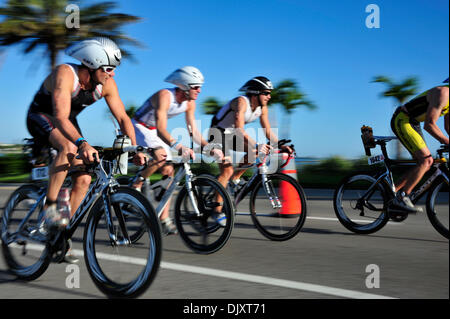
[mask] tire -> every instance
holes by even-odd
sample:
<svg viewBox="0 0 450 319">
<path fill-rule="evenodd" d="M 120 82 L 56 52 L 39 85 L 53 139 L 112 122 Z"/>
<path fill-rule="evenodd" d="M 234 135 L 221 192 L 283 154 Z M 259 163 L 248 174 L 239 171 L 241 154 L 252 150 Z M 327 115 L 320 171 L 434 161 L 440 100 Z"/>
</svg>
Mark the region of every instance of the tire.
<svg viewBox="0 0 450 319">
<path fill-rule="evenodd" d="M 448 181 L 444 177 L 440 176 L 435 182 L 430 189 L 428 194 L 426 206 L 427 211 L 427 215 L 431 223 L 436 230 L 443 236 L 449 240 L 449 186 Z"/>
<path fill-rule="evenodd" d="M 10 272 L 17 276 L 19 279 L 29 281 L 34 280 L 41 276 L 47 269 L 51 260 L 51 254 L 47 242 L 46 236 L 38 232 L 39 227 L 38 214 L 42 211 L 43 200 L 39 201 L 45 191 L 34 185 L 30 184 L 20 187 L 12 193 L 5 206 L 1 228 L 2 250 L 5 261 L 9 268 Z M 26 216 L 33 208 L 33 211 L 19 234 L 17 228 Z"/>
<path fill-rule="evenodd" d="M 132 243 L 136 243 L 143 235 L 145 232 L 145 227 L 143 224 L 143 228 L 138 228 L 134 231 L 130 233 L 130 238 L 132 242 Z M 121 176 L 116 179 L 119 184 L 120 185 L 124 187 L 128 187 L 127 186 L 131 188 L 131 182 L 133 178 L 134 177 L 122 176 Z M 129 217 L 127 213 L 125 213 L 129 210 L 125 210 L 124 218 L 128 218 Z M 143 193 L 145 197 L 145 195 L 146 191 L 144 189 Z"/>
<path fill-rule="evenodd" d="M 157 217 L 153 208 L 141 193 L 127 187 L 120 187 L 110 196 L 111 206 L 120 207 L 124 215 L 133 216 L 135 218 L 125 218 L 126 230 L 141 227 L 145 232 L 140 240 L 136 243 L 127 244 L 116 246 L 112 244 L 107 228 L 104 202 L 102 196 L 96 201 L 87 219 L 84 235 L 84 255 L 88 271 L 97 288 L 109 297 L 118 298 L 134 298 L 145 292 L 152 282 L 156 275 L 161 261 L 162 247 L 161 231 Z M 124 238 L 114 213 L 112 213 L 115 235 L 119 240 Z M 121 270 L 125 272 L 119 274 Z"/>
<path fill-rule="evenodd" d="M 180 236 L 186 245 L 197 253 L 204 254 L 210 254 L 216 252 L 224 246 L 230 237 L 234 224 L 234 206 L 229 195 L 223 186 L 215 179 L 211 177 L 202 175 L 193 178 L 192 183 L 194 194 L 201 216 L 197 216 L 194 210 L 189 196 L 186 187 L 182 188 L 177 197 L 175 207 L 175 222 Z M 222 213 L 226 215 L 226 225 L 220 228 L 211 215 L 216 207 L 215 196 L 218 193 L 223 199 Z"/>
<path fill-rule="evenodd" d="M 274 208 L 267 194 L 261 177 L 258 181 L 252 191 L 250 198 L 250 210 L 252 221 L 260 233 L 267 238 L 274 241 L 283 241 L 288 240 L 297 235 L 303 226 L 306 219 L 307 211 L 307 206 L 306 197 L 302 188 L 295 179 L 285 174 L 276 173 L 267 176 L 271 188 L 281 203 L 282 207 Z"/>
<path fill-rule="evenodd" d="M 384 184 L 377 184 L 366 201 L 362 200 L 361 197 L 377 180 L 373 177 L 363 173 L 359 173 L 346 177 L 337 187 L 334 194 L 333 205 L 337 217 L 343 226 L 354 233 L 363 234 L 368 234 L 376 232 L 386 225 L 389 219 L 389 215 L 387 211 L 387 193 Z"/>
</svg>

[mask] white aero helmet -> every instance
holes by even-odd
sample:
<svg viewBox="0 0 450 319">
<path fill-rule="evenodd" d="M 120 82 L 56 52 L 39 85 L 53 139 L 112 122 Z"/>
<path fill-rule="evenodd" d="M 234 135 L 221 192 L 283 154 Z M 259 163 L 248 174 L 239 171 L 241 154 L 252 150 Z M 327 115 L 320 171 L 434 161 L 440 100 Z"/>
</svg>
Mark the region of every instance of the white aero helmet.
<svg viewBox="0 0 450 319">
<path fill-rule="evenodd" d="M 116 43 L 109 39 L 104 37 L 98 37 L 91 39 L 82 41 L 72 46 L 66 50 L 66 54 L 78 60 L 90 69 L 97 69 L 102 66 L 111 66 L 116 67 L 120 65 L 121 58 L 122 58 L 120 50 Z"/>
<path fill-rule="evenodd" d="M 202 86 L 204 82 L 204 78 L 201 72 L 196 68 L 192 66 L 186 66 L 172 72 L 164 81 L 171 83 L 177 86 L 183 90 L 188 91 L 191 87 L 196 86 Z"/>
</svg>

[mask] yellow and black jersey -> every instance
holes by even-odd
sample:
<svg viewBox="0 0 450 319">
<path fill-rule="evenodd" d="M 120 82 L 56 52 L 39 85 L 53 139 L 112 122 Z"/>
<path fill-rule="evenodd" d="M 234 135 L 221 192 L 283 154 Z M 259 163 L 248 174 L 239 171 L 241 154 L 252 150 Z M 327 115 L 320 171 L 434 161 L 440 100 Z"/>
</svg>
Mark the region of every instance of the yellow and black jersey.
<svg viewBox="0 0 450 319">
<path fill-rule="evenodd" d="M 429 104 L 427 100 L 427 95 L 430 90 L 427 90 L 414 98 L 408 102 L 404 106 L 408 113 L 409 117 L 419 122 L 424 122 L 428 108 Z M 441 116 L 446 115 L 449 111 L 449 103 L 448 100 L 446 106 L 442 109 Z M 447 83 L 446 85 L 440 85 L 448 87 L 450 86 Z"/>
</svg>

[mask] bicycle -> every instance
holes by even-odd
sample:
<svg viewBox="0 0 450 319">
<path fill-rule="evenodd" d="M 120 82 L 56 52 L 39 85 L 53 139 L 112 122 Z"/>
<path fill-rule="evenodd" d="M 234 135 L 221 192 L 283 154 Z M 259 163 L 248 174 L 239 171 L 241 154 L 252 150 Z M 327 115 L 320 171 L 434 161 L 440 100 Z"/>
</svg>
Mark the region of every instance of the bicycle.
<svg viewBox="0 0 450 319">
<path fill-rule="evenodd" d="M 243 201 L 246 196 L 250 193 L 249 204 L 250 215 L 253 223 L 259 232 L 268 239 L 275 241 L 285 241 L 291 239 L 299 233 L 306 219 L 307 211 L 306 197 L 303 189 L 296 179 L 283 173 L 270 173 L 267 163 L 272 154 L 267 154 L 261 159 L 257 159 L 256 163 L 239 168 L 246 169 L 253 168 L 254 172 L 250 178 L 242 178 L 240 185 L 234 185 L 231 180 L 228 184 L 229 192 L 233 194 L 235 208 Z M 278 142 L 277 150 L 272 151 L 275 154 L 282 154 L 280 147 L 289 143 L 290 140 L 283 139 Z M 290 161 L 295 159 L 295 149 L 293 154 L 289 155 L 285 163 L 280 166 L 280 168 L 286 167 Z M 238 215 L 248 216 L 248 213 L 235 213 Z M 293 149 L 293 144 L 289 146 Z"/>
<path fill-rule="evenodd" d="M 2 253 L 10 272 L 22 280 L 28 281 L 35 280 L 45 272 L 51 262 L 62 262 L 68 248 L 68 242 L 72 237 L 85 216 L 87 215 L 83 237 L 83 249 L 85 262 L 90 276 L 99 290 L 109 297 L 136 297 L 145 292 L 155 277 L 159 268 L 162 251 L 162 242 L 159 223 L 153 208 L 143 195 L 136 191 L 119 185 L 113 176 L 116 170 L 118 156 L 126 152 L 142 152 L 147 149 L 140 146 L 132 146 L 119 149 L 95 147 L 99 153 L 99 157 L 94 164 L 86 165 L 86 172 L 96 176 L 86 195 L 65 229 L 58 231 L 47 232 L 42 230 L 44 216 L 43 207 L 46 195 L 46 182 L 24 184 L 14 191 L 8 200 L 4 211 L 1 228 Z M 138 227 L 142 231 L 141 239 L 138 244 L 133 244 L 128 233 Z M 127 255 L 121 255 L 125 250 Z"/>
<path fill-rule="evenodd" d="M 365 172 L 352 174 L 341 181 L 335 190 L 333 202 L 336 215 L 343 226 L 354 233 L 363 234 L 373 233 L 384 227 L 391 217 L 395 220 L 400 221 L 406 218 L 407 214 L 389 206 L 396 193 L 392 170 L 392 166 L 402 166 L 416 164 L 411 160 L 394 160 L 389 158 L 386 147 L 387 142 L 398 138 L 385 136 L 373 136 L 365 137 L 363 132 L 363 141 L 367 156 L 371 156 L 370 148 L 375 148 L 377 144 L 381 148 L 382 154 L 369 158 L 369 165 L 384 163 L 384 168 L 372 175 Z M 422 185 L 417 187 L 409 196 L 415 205 L 423 195 L 428 192 L 426 200 L 426 211 L 428 218 L 433 226 L 442 236 L 449 238 L 449 172 L 447 159 L 443 155 L 449 151 L 447 145 L 443 145 L 437 152 L 437 157 L 434 162 L 431 174 Z"/>
<path fill-rule="evenodd" d="M 192 172 L 190 165 L 189 160 L 185 160 L 178 163 L 171 162 L 176 168 L 179 167 L 173 179 L 167 187 L 163 194 L 159 199 L 159 203 L 156 208 L 157 216 L 161 215 L 176 187 L 180 186 L 184 177 L 186 181 L 176 197 L 174 217 L 178 231 L 184 243 L 191 249 L 200 254 L 210 254 L 216 252 L 224 246 L 230 237 L 234 223 L 234 206 L 228 193 L 223 186 L 212 177 L 203 175 L 195 176 Z M 146 178 L 142 187 L 142 192 L 147 199 L 153 202 L 152 191 L 154 188 L 161 187 L 159 182 L 152 186 Z M 218 225 L 213 217 L 215 213 L 214 209 L 222 205 L 222 212 L 226 217 L 226 225 L 223 227 Z M 118 178 L 118 182 L 122 185 L 132 186 L 140 176 L 142 169 L 141 168 L 135 176 L 130 178 L 125 176 Z M 219 194 L 223 199 L 223 204 L 218 203 L 215 199 L 214 194 Z M 140 233 L 138 229 L 132 236 L 135 242 L 140 238 Z"/>
</svg>

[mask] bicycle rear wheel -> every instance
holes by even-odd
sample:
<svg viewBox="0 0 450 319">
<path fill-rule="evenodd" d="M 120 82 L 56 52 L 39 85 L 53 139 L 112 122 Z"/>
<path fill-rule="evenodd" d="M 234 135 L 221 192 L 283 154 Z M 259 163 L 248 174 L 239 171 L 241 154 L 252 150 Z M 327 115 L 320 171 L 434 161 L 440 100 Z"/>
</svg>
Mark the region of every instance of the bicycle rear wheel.
<svg viewBox="0 0 450 319">
<path fill-rule="evenodd" d="M 279 241 L 284 241 L 292 238 L 298 234 L 302 227 L 306 219 L 307 210 L 306 197 L 302 188 L 295 179 L 284 174 L 275 173 L 267 176 L 268 180 L 266 187 L 261 179 L 257 182 L 251 194 L 250 201 L 250 213 L 254 224 L 260 233 L 270 240 Z M 281 205 L 277 206 L 277 198 Z M 271 195 L 267 194 L 269 190 Z M 273 202 L 270 197 L 274 200 Z"/>
<path fill-rule="evenodd" d="M 99 198 L 93 207 L 87 219 L 84 237 L 84 256 L 89 273 L 96 286 L 109 297 L 132 298 L 139 296 L 149 287 L 155 277 L 160 264 L 162 249 L 161 233 L 158 220 L 153 208 L 148 202 L 143 195 L 136 191 L 127 187 L 120 187 L 110 195 L 110 209 L 114 233 L 110 234 L 107 221 L 107 215 L 103 198 Z M 125 242 L 126 238 L 117 216 L 118 209 L 122 211 L 126 231 L 131 234 L 139 228 L 144 232 L 138 242 Z M 112 240 L 110 235 L 114 236 L 116 240 Z"/>
<path fill-rule="evenodd" d="M 448 180 L 442 177 L 439 177 L 429 191 L 427 201 L 427 215 L 430 221 L 433 226 L 440 234 L 448 239 L 449 237 L 449 185 Z"/>
<path fill-rule="evenodd" d="M 6 204 L 2 220 L 1 231 L 2 252 L 10 271 L 20 279 L 30 281 L 36 279 L 43 274 L 48 267 L 51 260 L 51 255 L 48 248 L 46 236 L 40 232 L 40 224 L 42 220 L 40 214 L 42 210 L 44 191 L 38 187 L 30 184 L 31 185 L 23 185 L 13 192 Z"/>
<path fill-rule="evenodd" d="M 176 201 L 175 208 L 175 220 L 180 236 L 186 245 L 197 253 L 206 254 L 214 253 L 223 247 L 230 237 L 234 223 L 234 207 L 229 195 L 223 186 L 213 178 L 202 175 L 193 178 L 192 185 L 195 203 L 199 210 L 201 216 L 197 216 L 187 190 L 185 186 L 181 189 Z M 221 196 L 223 200 L 222 208 L 221 212 L 225 214 L 227 224 L 223 227 L 219 226 L 212 216 L 216 207 L 218 207 L 216 200 L 217 193 Z"/>
<path fill-rule="evenodd" d="M 338 186 L 335 191 L 333 202 L 335 213 L 342 225 L 352 232 L 362 234 L 367 234 L 375 232 L 385 226 L 389 219 L 389 215 L 387 212 L 387 203 L 385 189 L 381 184 L 376 184 L 376 179 L 371 176 L 364 174 L 356 174 L 345 178 Z"/>
</svg>

